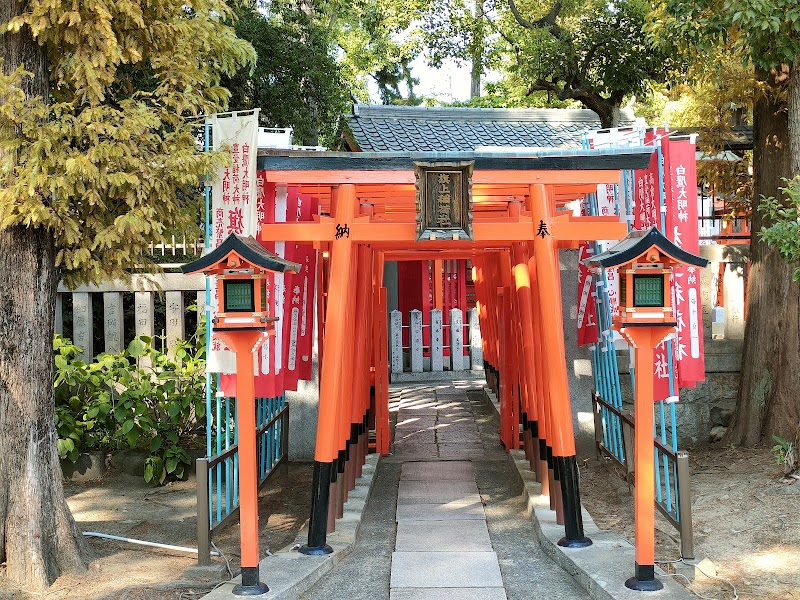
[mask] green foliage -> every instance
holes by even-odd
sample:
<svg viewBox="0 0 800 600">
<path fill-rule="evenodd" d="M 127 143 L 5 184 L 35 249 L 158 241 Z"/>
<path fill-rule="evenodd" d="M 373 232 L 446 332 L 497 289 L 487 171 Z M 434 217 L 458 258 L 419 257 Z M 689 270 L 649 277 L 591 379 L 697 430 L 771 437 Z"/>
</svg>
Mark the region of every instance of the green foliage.
<svg viewBox="0 0 800 600">
<path fill-rule="evenodd" d="M 158 240 L 172 225 L 182 226 L 192 220 L 186 207 L 198 199 L 177 194 L 177 189 L 195 187 L 201 177 L 224 158 L 201 153 L 195 134 L 198 115 L 224 109 L 230 93 L 220 85 L 221 74 L 232 74 L 256 58 L 251 46 L 237 37 L 225 21 L 233 15 L 224 0 L 196 0 L 189 5 L 181 0 L 88 0 L 77 4 L 71 0 L 27 0 L 25 13 L 0 26 L 0 33 L 29 35 L 48 52 L 49 73 L 28 73 L 22 68 L 0 78 L 0 172 L 0 229 L 18 225 L 48 229 L 57 246 L 56 264 L 69 284 L 107 277 L 125 277 L 129 266 L 144 262 L 147 243 Z M 26 79 L 50 79 L 51 98 L 25 98 Z"/>
<path fill-rule="evenodd" d="M 436 43 L 431 55 L 433 64 L 440 64 L 445 57 L 482 62 L 503 71 L 503 86 L 516 106 L 523 105 L 520 98 L 545 91 L 547 101 L 556 107 L 571 100 L 596 111 L 607 127 L 624 100 L 636 94 L 640 99 L 650 92 L 651 81 L 663 81 L 670 69 L 676 68 L 671 57 L 649 42 L 641 32 L 651 5 L 643 0 L 621 0 L 613 3 L 602 0 L 577 0 L 540 3 L 522 0 L 505 4 L 484 2 L 482 11 L 473 12 L 467 3 L 434 0 L 426 19 L 425 29 L 429 43 Z M 446 4 L 448 12 L 440 8 Z"/>
<path fill-rule="evenodd" d="M 54 340 L 56 423 L 59 456 L 74 462 L 80 453 L 91 450 L 109 451 L 122 448 L 135 448 L 149 452 L 145 467 L 145 481 L 163 483 L 168 476 L 180 478 L 191 461 L 185 447 L 196 445 L 205 427 L 205 337 L 200 331 L 195 342 L 178 341 L 172 356 L 154 349 L 151 338 L 144 336 L 136 337 L 123 352 L 116 354 L 101 354 L 90 364 L 77 359 L 80 349 L 58 334 Z"/>
<path fill-rule="evenodd" d="M 776 443 L 772 448 L 772 452 L 778 465 L 782 466 L 787 474 L 794 472 L 798 466 L 798 462 L 797 449 L 794 443 L 777 436 L 773 435 L 773 438 Z"/>
<path fill-rule="evenodd" d="M 792 276 L 794 281 L 800 280 L 800 176 L 787 181 L 787 186 L 781 189 L 783 197 L 779 198 L 771 197 L 767 198 L 763 197 L 758 209 L 764 214 L 766 226 L 762 227 L 758 234 L 769 246 L 778 251 L 785 260 L 796 267 Z"/>
<path fill-rule="evenodd" d="M 784 64 L 792 64 L 800 51 L 800 6 L 795 0 L 667 0 L 658 4 L 649 31 L 664 43 L 691 49 L 698 52 L 722 45 L 758 67 L 768 70 Z"/>
<path fill-rule="evenodd" d="M 304 145 L 332 144 L 340 115 L 345 112 L 349 99 L 340 68 L 331 50 L 331 32 L 295 3 L 273 2 L 268 15 L 261 13 L 256 2 L 246 2 L 236 10 L 237 18 L 235 29 L 238 36 L 252 44 L 258 55 L 254 70 L 244 68 L 224 83 L 232 92 L 231 105 L 236 111 L 261 107 L 260 120 L 263 127 L 293 127 L 295 139 Z"/>
</svg>

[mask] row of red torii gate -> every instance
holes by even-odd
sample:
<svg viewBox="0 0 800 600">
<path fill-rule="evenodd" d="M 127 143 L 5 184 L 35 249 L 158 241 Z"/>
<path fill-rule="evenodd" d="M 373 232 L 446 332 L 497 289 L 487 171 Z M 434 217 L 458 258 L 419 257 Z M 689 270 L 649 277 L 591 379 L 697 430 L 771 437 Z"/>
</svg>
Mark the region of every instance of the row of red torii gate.
<svg viewBox="0 0 800 600">
<path fill-rule="evenodd" d="M 383 275 L 385 261 L 471 260 L 487 380 L 500 394 L 501 441 L 508 450 L 524 447 L 565 532 L 560 544 L 571 548 L 592 544 L 584 535 L 563 330 L 559 248 L 576 248 L 580 242 L 623 239 L 629 227 L 616 216 L 577 216 L 562 207 L 596 191 L 599 184 L 618 184 L 621 172 L 648 168 L 654 147 L 610 149 L 412 153 L 260 152 L 259 173 L 269 184 L 294 187 L 320 207 L 311 221 L 263 224 L 259 234 L 262 247 L 277 244 L 310 244 L 328 258 L 320 264 L 318 289 L 320 389 L 316 438 L 312 510 L 306 555 L 331 552 L 325 538 L 335 525 L 334 518 L 369 449 L 370 430 L 374 428 L 376 452 L 389 452 L 387 298 Z M 225 244 L 187 269 L 242 279 L 259 272 L 300 270 L 302 265 L 279 259 L 266 250 Z M 257 330 L 275 321 L 261 305 L 266 303 L 267 290 L 253 302 L 242 301 L 243 289 L 219 287 L 220 307 L 215 327 L 230 348 L 237 350 L 227 330 L 247 329 L 232 313 L 254 311 L 260 319 Z M 653 273 L 661 280 L 661 297 L 670 286 L 664 275 L 671 260 L 693 260 L 656 234 L 654 253 L 645 253 L 655 269 L 641 294 L 653 298 Z M 258 529 L 256 521 L 242 519 L 243 586 L 258 586 L 258 548 L 245 540 L 244 526 Z M 637 534 L 636 577 L 646 590 L 653 579 L 653 544 Z M 241 508 L 243 516 L 256 485 L 250 486 L 244 441 L 240 439 Z M 637 486 L 637 533 L 640 509 L 653 515 L 652 483 Z M 669 329 L 672 316 L 667 302 L 656 323 Z M 238 354 L 249 353 L 259 338 L 250 336 Z M 645 426 L 646 444 L 652 457 L 652 429 Z M 237 362 L 237 373 L 253 372 L 253 366 Z M 242 393 L 255 393 L 238 380 L 239 403 Z M 643 524 L 652 536 L 652 516 Z M 632 245 L 639 250 L 650 238 Z M 638 258 L 628 251 L 626 261 Z"/>
</svg>

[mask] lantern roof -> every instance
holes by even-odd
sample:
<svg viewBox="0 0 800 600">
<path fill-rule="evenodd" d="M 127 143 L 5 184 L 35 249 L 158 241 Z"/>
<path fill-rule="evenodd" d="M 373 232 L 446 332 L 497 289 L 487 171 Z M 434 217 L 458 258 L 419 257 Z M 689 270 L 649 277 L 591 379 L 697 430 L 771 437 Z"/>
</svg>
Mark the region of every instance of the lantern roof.
<svg viewBox="0 0 800 600">
<path fill-rule="evenodd" d="M 235 253 L 242 259 L 254 266 L 266 270 L 276 272 L 300 272 L 301 265 L 284 259 L 266 249 L 253 236 L 242 236 L 231 233 L 219 246 L 207 254 L 190 263 L 181 266 L 181 271 L 185 274 L 208 271 L 226 260 L 230 254 Z"/>
<path fill-rule="evenodd" d="M 599 266 L 605 268 L 616 267 L 633 261 L 644 254 L 653 247 L 678 262 L 699 267 L 704 267 L 708 265 L 709 261 L 682 249 L 676 245 L 666 237 L 654 226 L 646 230 L 633 230 L 616 245 L 604 252 L 584 260 L 585 264 L 592 267 Z"/>
</svg>

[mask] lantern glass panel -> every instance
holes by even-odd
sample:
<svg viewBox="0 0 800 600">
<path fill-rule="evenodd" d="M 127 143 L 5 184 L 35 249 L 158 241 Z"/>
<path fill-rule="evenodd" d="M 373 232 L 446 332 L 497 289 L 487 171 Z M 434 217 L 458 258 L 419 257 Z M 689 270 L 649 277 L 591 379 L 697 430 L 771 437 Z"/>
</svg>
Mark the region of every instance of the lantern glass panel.
<svg viewBox="0 0 800 600">
<path fill-rule="evenodd" d="M 253 280 L 232 280 L 230 281 L 224 281 L 224 312 L 255 312 L 254 299 L 254 284 Z"/>
<path fill-rule="evenodd" d="M 659 307 L 664 306 L 664 279 L 663 275 L 634 275 L 633 279 L 634 289 L 634 307 Z"/>
</svg>

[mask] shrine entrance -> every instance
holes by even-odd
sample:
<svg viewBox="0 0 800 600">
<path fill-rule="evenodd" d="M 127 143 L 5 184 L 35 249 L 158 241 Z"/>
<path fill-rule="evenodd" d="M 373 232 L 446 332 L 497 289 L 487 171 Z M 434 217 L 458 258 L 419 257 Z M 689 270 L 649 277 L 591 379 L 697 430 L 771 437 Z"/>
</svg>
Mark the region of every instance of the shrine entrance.
<svg viewBox="0 0 800 600">
<path fill-rule="evenodd" d="M 262 225 L 261 242 L 312 242 L 325 255 L 318 292 L 320 392 L 316 439 L 313 501 L 308 543 L 300 552 L 319 555 L 331 551 L 325 540 L 369 449 L 370 430 L 375 429 L 374 450 L 384 455 L 389 452 L 387 302 L 382 273 L 386 261 L 470 259 L 472 265 L 487 381 L 500 395 L 501 442 L 507 450 L 523 447 L 565 530 L 561 545 L 574 547 L 590 544 L 583 531 L 565 349 L 558 250 L 586 241 L 623 239 L 629 226 L 617 216 L 574 216 L 564 205 L 597 191 L 597 185 L 619 183 L 621 171 L 647 168 L 654 148 L 639 148 L 582 150 L 525 150 L 428 153 L 424 154 L 297 152 L 276 151 L 258 155 L 258 167 L 269 183 L 299 187 L 301 193 L 317 198 L 320 209 L 314 223 L 279 223 Z"/>
</svg>

